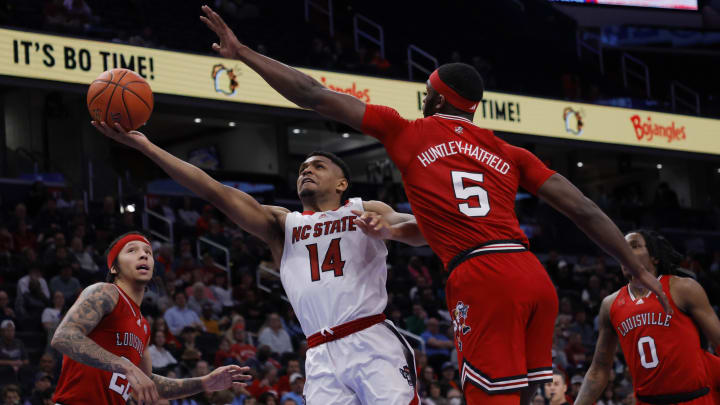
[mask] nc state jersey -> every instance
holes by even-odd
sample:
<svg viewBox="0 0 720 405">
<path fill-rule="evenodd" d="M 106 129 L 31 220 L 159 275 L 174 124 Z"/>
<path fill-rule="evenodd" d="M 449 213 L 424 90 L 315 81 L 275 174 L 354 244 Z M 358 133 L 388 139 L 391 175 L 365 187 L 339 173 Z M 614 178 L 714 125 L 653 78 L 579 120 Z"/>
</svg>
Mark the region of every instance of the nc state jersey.
<svg viewBox="0 0 720 405">
<path fill-rule="evenodd" d="M 350 210 L 364 211 L 361 198 L 353 198 L 335 211 L 319 212 L 289 213 L 286 218 L 284 248 L 280 268 L 281 281 L 306 337 L 326 328 L 330 328 L 360 318 L 382 313 L 387 303 L 386 281 L 387 275 L 386 260 L 387 250 L 383 241 L 366 236 L 352 221 L 357 217 Z"/>
<path fill-rule="evenodd" d="M 651 396 L 691 392 L 710 385 L 706 364 L 705 351 L 701 348 L 699 331 L 691 318 L 678 309 L 671 296 L 669 285 L 671 277 L 661 276 L 660 281 L 674 311 L 672 315 L 666 314 L 657 297 L 650 293 L 643 297 L 635 297 L 630 291 L 628 286 L 621 289 L 611 306 L 610 313 L 610 320 L 619 338 L 622 349 L 632 377 L 632 384 L 638 396 Z"/>
<path fill-rule="evenodd" d="M 496 137 L 492 131 L 478 127 L 466 118 L 441 114 L 412 121 L 403 119 L 393 108 L 367 104 L 362 127 L 364 132 L 379 139 L 402 174 L 406 193 L 419 226 L 429 245 L 446 266 L 451 259 L 462 252 L 486 242 L 514 240 L 527 245 L 527 239 L 520 227 L 514 211 L 516 193 L 520 186 L 534 194 L 554 172 L 546 167 L 540 160 L 527 150 L 513 146 Z"/>
<path fill-rule="evenodd" d="M 130 395 L 130 385 L 125 375 L 102 370 L 79 363 L 68 357 L 63 355 L 62 368 L 57 387 L 53 398 L 53 402 L 65 405 L 96 404 L 107 404 L 118 405 L 125 404 Z M 124 291 L 113 284 L 119 291 L 118 301 L 112 312 L 104 317 L 88 337 L 104 349 L 115 355 L 129 359 L 134 365 L 139 366 L 141 360 L 150 335 L 150 330 L 148 322 L 140 313 L 140 309 Z"/>
</svg>

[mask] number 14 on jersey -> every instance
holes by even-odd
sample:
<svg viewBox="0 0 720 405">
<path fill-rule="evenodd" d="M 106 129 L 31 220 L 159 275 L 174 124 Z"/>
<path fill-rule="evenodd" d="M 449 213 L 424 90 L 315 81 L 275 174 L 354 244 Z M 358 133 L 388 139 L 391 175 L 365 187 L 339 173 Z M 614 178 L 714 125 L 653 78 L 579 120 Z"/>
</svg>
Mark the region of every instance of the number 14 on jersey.
<svg viewBox="0 0 720 405">
<path fill-rule="evenodd" d="M 332 271 L 335 277 L 339 277 L 343 276 L 343 270 L 345 263 L 342 259 L 340 244 L 341 238 L 334 238 L 331 242 L 325 255 L 321 267 L 319 263 L 318 247 L 316 243 L 312 244 L 306 245 L 309 255 L 311 274 L 311 278 L 312 282 L 320 280 L 320 268 L 323 272 Z"/>
</svg>

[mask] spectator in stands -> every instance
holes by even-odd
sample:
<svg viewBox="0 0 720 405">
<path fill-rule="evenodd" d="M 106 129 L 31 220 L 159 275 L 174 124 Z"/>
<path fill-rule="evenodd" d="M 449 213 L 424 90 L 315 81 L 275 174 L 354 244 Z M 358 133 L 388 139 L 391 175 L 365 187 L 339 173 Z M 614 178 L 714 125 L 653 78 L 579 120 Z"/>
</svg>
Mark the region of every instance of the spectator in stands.
<svg viewBox="0 0 720 405">
<path fill-rule="evenodd" d="M 27 247 L 35 249 L 37 245 L 37 235 L 30 230 L 25 220 L 24 219 L 19 221 L 17 225 L 17 230 L 13 234 L 13 240 L 14 250 L 17 252 Z"/>
<path fill-rule="evenodd" d="M 183 206 L 178 211 L 178 215 L 182 221 L 182 225 L 188 228 L 195 227 L 197 222 L 200 218 L 200 214 L 192 207 L 192 199 L 186 195 L 183 199 Z"/>
<path fill-rule="evenodd" d="M 198 236 L 203 236 L 209 231 L 210 227 L 210 222 L 214 217 L 214 210 L 212 206 L 207 204 L 203 207 L 202 214 L 198 219 L 195 224 L 196 234 Z"/>
<path fill-rule="evenodd" d="M 206 304 L 210 305 L 213 313 L 218 315 L 222 310 L 221 305 L 216 301 L 211 299 L 212 291 L 200 281 L 198 281 L 193 284 L 191 289 L 192 295 L 190 295 L 187 301 L 187 307 L 199 314 L 203 313 L 203 308 Z"/>
<path fill-rule="evenodd" d="M 52 379 L 50 375 L 46 373 L 41 372 L 36 375 L 34 379 L 34 385 L 32 389 L 31 394 L 29 399 L 25 401 L 25 404 L 29 404 L 32 405 L 36 404 L 40 405 L 44 404 L 43 400 L 47 397 L 48 400 L 51 397 L 46 395 L 46 392 L 50 391 L 52 394 Z"/>
<path fill-rule="evenodd" d="M 21 325 L 23 330 L 30 330 L 40 327 L 41 316 L 44 309 L 50 305 L 50 299 L 43 293 L 39 280 L 35 279 L 31 279 L 29 283 L 29 290 L 16 298 L 15 311 L 17 315 L 18 325 Z"/>
<path fill-rule="evenodd" d="M 99 271 L 100 269 L 91 248 L 85 249 L 82 238 L 78 236 L 74 236 L 71 241 L 70 251 L 72 258 L 79 264 L 80 274 L 78 274 L 79 278 L 87 285 L 100 280 Z"/>
<path fill-rule="evenodd" d="M 196 327 L 204 330 L 204 325 L 196 312 L 187 307 L 187 302 L 185 294 L 181 291 L 176 291 L 173 297 L 175 305 L 167 310 L 164 315 L 164 318 L 171 333 L 178 336 L 185 327 Z"/>
<path fill-rule="evenodd" d="M 17 232 L 19 228 L 19 223 L 24 222 L 29 230 L 33 230 L 32 222 L 28 218 L 27 213 L 27 209 L 26 205 L 22 203 L 17 203 L 14 209 L 13 214 L 10 218 L 9 225 L 9 230 L 13 232 Z"/>
<path fill-rule="evenodd" d="M 413 278 L 416 284 L 417 284 L 421 276 L 426 280 L 432 280 L 432 278 L 428 268 L 423 263 L 418 256 L 414 256 L 410 258 L 408 265 L 408 272 Z"/>
<path fill-rule="evenodd" d="M 7 319 L 14 321 L 16 320 L 15 315 L 15 311 L 10 307 L 9 302 L 9 297 L 6 291 L 0 289 L 0 322 L 1 322 Z"/>
<path fill-rule="evenodd" d="M 281 404 L 285 404 L 286 400 L 292 400 L 297 405 L 304 405 L 303 391 L 305 380 L 304 376 L 297 372 L 296 372 L 289 376 L 290 387 L 291 385 L 291 391 L 284 394 L 281 399 Z"/>
<path fill-rule="evenodd" d="M 267 318 L 266 326 L 260 331 L 258 339 L 259 345 L 268 345 L 274 353 L 282 354 L 288 352 L 292 352 L 293 349 L 289 334 L 282 328 L 282 324 L 280 316 L 276 313 L 271 313 Z"/>
<path fill-rule="evenodd" d="M 19 405 L 21 398 L 21 391 L 18 385 L 12 384 L 7 384 L 2 390 L 3 405 Z"/>
<path fill-rule="evenodd" d="M 217 335 L 221 334 L 217 317 L 213 310 L 213 304 L 209 302 L 205 302 L 202 306 L 201 314 L 202 313 L 200 318 L 203 323 L 205 327 L 206 332 L 211 333 Z"/>
<path fill-rule="evenodd" d="M 564 373 L 558 369 L 554 369 L 552 381 L 545 383 L 545 393 L 549 400 L 549 405 L 564 405 L 568 403 L 566 397 L 566 393 L 568 388 L 566 382 Z"/>
<path fill-rule="evenodd" d="M 41 316 L 41 320 L 43 327 L 47 333 L 47 342 L 50 342 L 56 329 L 65 313 L 65 302 L 66 302 L 64 294 L 60 291 L 56 291 L 53 293 L 52 306 L 44 308 Z"/>
<path fill-rule="evenodd" d="M 277 405 L 278 401 L 277 396 L 275 392 L 271 390 L 266 392 L 262 394 L 258 397 L 258 404 L 267 405 Z"/>
<path fill-rule="evenodd" d="M 232 298 L 232 290 L 228 286 L 228 279 L 227 274 L 221 274 L 219 273 L 214 276 L 214 284 L 210 288 L 213 294 L 222 308 L 222 312 L 226 312 L 234 307 L 234 302 Z"/>
<path fill-rule="evenodd" d="M 586 347 L 590 347 L 594 346 L 595 338 L 595 333 L 593 325 L 589 322 L 586 311 L 582 308 L 575 312 L 575 316 L 573 322 L 569 325 L 568 330 L 574 333 L 578 333 L 581 337 L 582 344 Z"/>
<path fill-rule="evenodd" d="M 413 312 L 411 316 L 405 318 L 405 323 L 407 326 L 407 330 L 415 334 L 420 335 L 425 331 L 426 327 L 427 313 L 420 304 L 413 304 Z"/>
<path fill-rule="evenodd" d="M 56 200 L 52 198 L 48 198 L 43 208 L 36 218 L 34 229 L 38 234 L 42 234 L 49 235 L 59 231 L 62 229 L 64 223 L 62 215 L 57 209 Z"/>
<path fill-rule="evenodd" d="M 225 236 L 223 232 L 223 228 L 218 220 L 212 217 L 209 222 L 209 227 L 207 235 L 205 235 L 208 239 L 222 246 L 226 247 L 230 246 L 230 240 Z M 210 252 L 213 257 L 218 261 L 224 259 L 224 252 L 214 247 L 211 247 Z"/>
<path fill-rule="evenodd" d="M 573 375 L 570 380 L 571 384 L 568 388 L 568 392 L 567 396 L 573 401 L 576 399 L 583 381 L 584 379 L 584 373 L 580 372 Z"/>
<path fill-rule="evenodd" d="M 248 392 L 254 397 L 260 399 L 260 396 L 270 391 L 277 392 L 275 385 L 277 382 L 278 371 L 276 367 L 271 365 L 268 365 L 263 368 L 261 376 L 253 380 L 253 381 L 247 388 Z"/>
<path fill-rule="evenodd" d="M 587 358 L 587 348 L 583 345 L 582 341 L 582 337 L 579 333 L 571 332 L 569 340 L 565 350 L 566 355 L 570 366 L 571 366 L 575 369 L 580 369 L 584 368 Z"/>
<path fill-rule="evenodd" d="M 153 373 L 162 374 L 167 371 L 167 369 L 171 368 L 177 365 L 178 363 L 174 356 L 166 349 L 165 344 L 166 344 L 165 333 L 157 330 L 153 332 L 151 344 L 148 348 L 152 361 Z"/>
<path fill-rule="evenodd" d="M 159 317 L 154 320 L 153 326 L 153 330 L 157 332 L 163 332 L 165 336 L 166 346 L 171 352 L 176 352 L 180 350 L 182 346 L 182 344 L 176 336 L 171 333 L 167 326 L 166 320 L 162 317 Z"/>
<path fill-rule="evenodd" d="M 291 305 L 287 305 L 287 308 L 285 312 L 285 316 L 282 320 L 282 324 L 284 329 L 288 334 L 293 342 L 305 339 L 305 335 L 299 322 L 296 317 L 294 310 Z"/>
<path fill-rule="evenodd" d="M 50 376 L 52 381 L 52 384 L 55 385 L 59 377 L 59 370 L 58 363 L 54 355 L 50 352 L 46 351 L 42 355 L 39 360 L 38 365 L 36 370 L 33 370 L 37 373 L 43 373 Z"/>
<path fill-rule="evenodd" d="M 77 278 L 73 276 L 73 269 L 70 261 L 63 261 L 58 263 L 59 270 L 59 274 L 50 280 L 50 289 L 54 292 L 58 291 L 62 292 L 67 302 L 74 302 L 75 300 L 82 290 L 82 286 Z"/>
<path fill-rule="evenodd" d="M 461 388 L 456 377 L 456 372 L 455 365 L 450 361 L 446 361 L 448 362 L 443 363 L 441 371 L 441 378 L 440 382 L 444 390 L 451 388 L 453 388 L 461 390 Z"/>
<path fill-rule="evenodd" d="M 423 399 L 423 404 L 432 405 L 447 405 L 447 400 L 442 397 L 442 387 L 439 381 L 432 381 L 429 386 L 428 393 L 427 397 Z"/>
<path fill-rule="evenodd" d="M 0 323 L 0 331 L 1 335 L 0 340 L 0 367 L 9 367 L 17 374 L 21 367 L 26 366 L 29 364 L 28 356 L 23 343 L 21 340 L 15 338 L 15 325 L 13 321 L 5 320 Z"/>
<path fill-rule="evenodd" d="M 430 364 L 422 368 L 422 373 L 419 374 L 418 390 L 421 394 L 421 398 L 427 396 L 431 383 L 437 380 L 434 369 Z"/>
<path fill-rule="evenodd" d="M 118 233 L 117 230 L 120 222 L 120 218 L 117 206 L 115 202 L 115 198 L 111 196 L 106 196 L 103 200 L 103 207 L 101 212 L 92 221 L 92 222 L 100 233 L 111 233 L 113 234 Z"/>
<path fill-rule="evenodd" d="M 284 374 L 279 377 L 277 385 L 278 393 L 279 395 L 284 396 L 284 394 L 292 390 L 290 379 L 292 375 L 297 373 L 302 375 L 299 359 L 295 355 L 291 356 L 287 356 L 287 362 Z"/>
<path fill-rule="evenodd" d="M 434 366 L 434 369 L 439 369 L 444 362 L 449 359 L 450 352 L 454 347 L 454 342 L 442 333 L 440 331 L 439 319 L 430 317 L 427 322 L 427 330 L 420 335 L 426 344 L 426 353 L 428 357 L 428 362 Z"/>
</svg>

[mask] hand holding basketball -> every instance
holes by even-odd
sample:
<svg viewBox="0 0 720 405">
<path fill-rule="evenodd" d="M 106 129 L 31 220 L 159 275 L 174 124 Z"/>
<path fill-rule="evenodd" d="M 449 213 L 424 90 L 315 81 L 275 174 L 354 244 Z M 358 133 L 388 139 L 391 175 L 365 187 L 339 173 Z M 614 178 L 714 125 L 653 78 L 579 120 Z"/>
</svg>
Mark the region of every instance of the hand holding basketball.
<svg viewBox="0 0 720 405">
<path fill-rule="evenodd" d="M 101 132 L 105 136 L 125 145 L 139 150 L 149 142 L 147 138 L 143 133 L 136 131 L 127 131 L 117 122 L 111 126 L 104 122 L 93 121 L 90 123 Z"/>
<path fill-rule="evenodd" d="M 100 122 L 119 123 L 127 130 L 134 130 L 145 124 L 151 115 L 154 104 L 152 91 L 148 83 L 139 75 L 127 69 L 113 69 L 103 73 L 89 85 L 87 96 L 87 107 L 93 119 Z"/>
<path fill-rule="evenodd" d="M 212 43 L 212 49 L 224 57 L 229 58 L 236 58 L 236 52 L 244 46 L 237 38 L 233 31 L 229 28 L 220 15 L 218 14 L 206 5 L 201 7 L 205 15 L 199 18 L 219 37 L 220 43 Z"/>
</svg>

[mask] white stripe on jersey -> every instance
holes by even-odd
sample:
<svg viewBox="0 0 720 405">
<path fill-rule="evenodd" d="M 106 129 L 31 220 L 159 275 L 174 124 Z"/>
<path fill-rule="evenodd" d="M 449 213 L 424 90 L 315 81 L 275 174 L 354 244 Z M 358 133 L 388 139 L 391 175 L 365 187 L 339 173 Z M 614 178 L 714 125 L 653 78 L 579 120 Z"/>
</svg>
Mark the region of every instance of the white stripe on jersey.
<svg viewBox="0 0 720 405">
<path fill-rule="evenodd" d="M 352 223 L 355 216 L 350 210 L 364 211 L 361 198 L 353 198 L 336 210 L 304 215 L 298 212 L 289 213 L 286 218 L 284 248 L 280 266 L 281 282 L 305 334 L 309 336 L 321 330 L 342 324 L 358 318 L 382 313 L 387 303 L 386 281 L 387 277 L 386 259 L 387 251 L 384 241 L 368 237 Z"/>
</svg>

